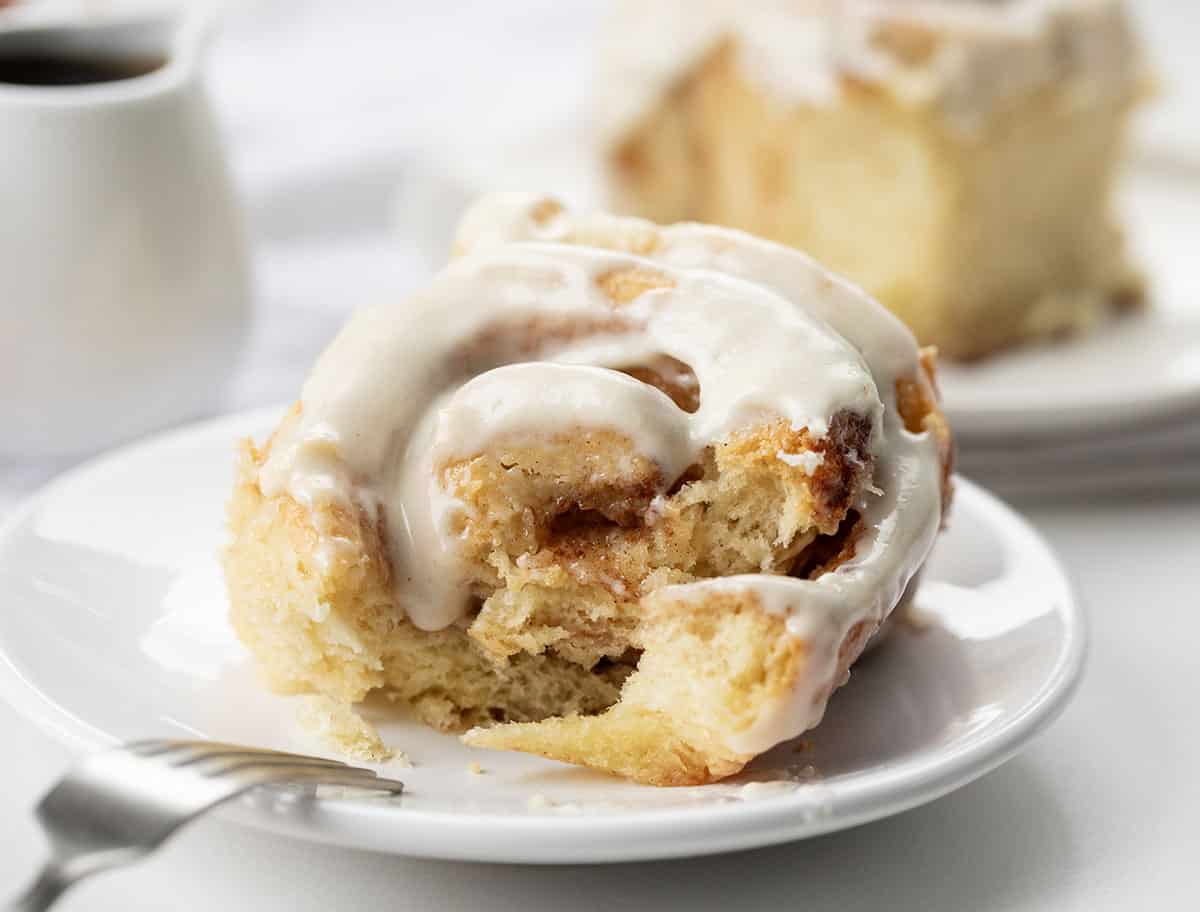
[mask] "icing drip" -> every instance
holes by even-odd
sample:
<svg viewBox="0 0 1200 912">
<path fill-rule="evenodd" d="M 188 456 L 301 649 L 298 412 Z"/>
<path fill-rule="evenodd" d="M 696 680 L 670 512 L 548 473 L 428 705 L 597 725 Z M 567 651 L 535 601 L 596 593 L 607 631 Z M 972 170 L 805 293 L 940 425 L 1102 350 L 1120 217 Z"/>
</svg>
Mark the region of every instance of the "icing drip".
<svg viewBox="0 0 1200 912">
<path fill-rule="evenodd" d="M 265 494 L 288 494 L 306 504 L 334 501 L 358 505 L 385 525 L 401 604 L 414 624 L 434 630 L 459 621 L 468 607 L 463 573 L 457 565 L 453 518 L 465 507 L 441 489 L 435 468 L 453 458 L 470 458 L 501 439 L 540 440 L 585 429 L 613 430 L 660 469 L 664 491 L 709 446 L 742 428 L 781 418 L 819 438 L 833 415 L 847 410 L 870 419 L 876 474 L 857 504 L 862 530 L 853 559 L 814 581 L 752 574 L 659 589 L 666 598 L 699 599 L 712 590 L 734 591 L 787 618 L 788 633 L 805 639 L 808 662 L 791 696 L 766 712 L 749 731 L 726 733 L 732 749 L 756 753 L 819 722 L 842 641 L 855 625 L 875 626 L 887 617 L 932 546 L 941 518 L 940 468 L 935 440 L 906 430 L 896 407 L 896 380 L 919 372 L 916 342 L 899 321 L 859 291 L 831 276 L 801 253 L 729 230 L 689 224 L 660 229 L 636 220 L 547 214 L 543 201 L 522 195 L 498 195 L 482 202 L 464 220 L 458 247 L 469 252 L 402 308 L 379 307 L 357 314 L 321 358 L 303 390 L 301 415 L 280 431 L 259 479 Z M 617 371 L 665 355 L 691 367 L 701 391 L 698 409 L 686 412 L 661 391 Z M 618 269 L 646 277 L 646 287 L 614 301 L 603 284 Z M 566 242 L 589 237 L 619 238 L 646 252 L 642 256 Z"/>
<path fill-rule="evenodd" d="M 935 107 L 954 128 L 969 132 L 1007 100 L 1045 85 L 1066 85 L 1079 103 L 1127 95 L 1143 86 L 1147 74 L 1121 0 L 756 0 L 620 0 L 603 47 L 599 120 L 606 143 L 618 143 L 690 69 L 723 40 L 733 39 L 744 74 L 785 101 L 827 106 L 838 101 L 845 76 L 884 87 L 903 103 Z"/>
</svg>

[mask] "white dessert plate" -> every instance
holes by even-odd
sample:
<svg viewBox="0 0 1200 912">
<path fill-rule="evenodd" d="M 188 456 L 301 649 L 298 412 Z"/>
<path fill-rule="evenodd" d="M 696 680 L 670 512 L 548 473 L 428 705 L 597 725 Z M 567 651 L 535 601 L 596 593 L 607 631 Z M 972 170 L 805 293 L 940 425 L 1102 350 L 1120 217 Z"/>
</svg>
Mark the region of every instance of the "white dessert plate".
<svg viewBox="0 0 1200 912">
<path fill-rule="evenodd" d="M 1041 441 L 1021 439 L 1008 443 L 978 444 L 960 448 L 957 469 L 1001 496 L 1018 499 L 1091 495 L 1101 492 L 1166 491 L 1200 485 L 1200 412 L 1195 410 L 1155 424 Z"/>
<path fill-rule="evenodd" d="M 1041 539 L 1014 513 L 980 489 L 962 482 L 950 526 L 937 547 L 914 607 L 914 618 L 856 666 L 850 683 L 834 696 L 823 724 L 799 742 L 779 746 L 730 784 L 658 790 L 533 757 L 473 750 L 382 707 L 370 707 L 389 743 L 406 751 L 414 768 L 385 767 L 409 786 L 399 799 L 300 799 L 294 796 L 259 796 L 223 811 L 246 824 L 316 840 L 415 856 L 501 862 L 597 862 L 675 857 L 735 850 L 813 836 L 901 812 L 970 782 L 1008 759 L 1059 713 L 1079 677 L 1084 653 L 1084 622 L 1063 571 Z M 225 597 L 216 561 L 236 437 L 268 431 L 279 413 L 258 412 L 195 426 L 121 450 L 61 477 L 18 511 L 0 532 L 0 694 L 44 728 L 81 751 L 146 736 L 203 737 L 293 750 L 325 752 L 296 722 L 296 702 L 261 690 L 225 619 Z"/>
<path fill-rule="evenodd" d="M 1200 407 L 1200 260 L 1196 255 L 1196 238 L 1200 236 L 1200 161 L 1156 159 L 1146 153 L 1131 169 L 1122 188 L 1120 205 L 1133 250 L 1149 279 L 1149 305 L 1145 311 L 1131 314 L 1089 333 L 1059 342 L 1021 347 L 971 365 L 942 365 L 940 372 L 945 410 L 957 433 L 968 440 L 1060 438 L 1082 432 L 1136 426 Z"/>
</svg>

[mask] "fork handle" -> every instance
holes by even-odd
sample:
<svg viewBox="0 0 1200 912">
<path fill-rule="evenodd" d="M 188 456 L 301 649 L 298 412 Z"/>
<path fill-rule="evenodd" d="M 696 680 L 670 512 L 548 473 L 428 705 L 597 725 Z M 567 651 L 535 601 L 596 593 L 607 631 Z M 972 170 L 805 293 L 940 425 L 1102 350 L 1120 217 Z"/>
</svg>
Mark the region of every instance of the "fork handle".
<svg viewBox="0 0 1200 912">
<path fill-rule="evenodd" d="M 31 885 L 19 896 L 4 906 L 4 912 L 43 912 L 51 907 L 67 889 L 78 880 L 69 876 L 58 863 L 51 861 L 44 865 Z"/>
</svg>

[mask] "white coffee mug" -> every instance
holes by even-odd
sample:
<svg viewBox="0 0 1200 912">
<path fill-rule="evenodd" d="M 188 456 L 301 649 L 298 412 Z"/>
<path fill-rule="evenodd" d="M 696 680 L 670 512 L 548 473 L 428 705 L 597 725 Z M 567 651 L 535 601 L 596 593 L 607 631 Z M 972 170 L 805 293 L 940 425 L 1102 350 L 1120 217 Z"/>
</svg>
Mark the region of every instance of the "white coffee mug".
<svg viewBox="0 0 1200 912">
<path fill-rule="evenodd" d="M 14 81 L 0 83 L 0 454 L 12 457 L 82 453 L 219 407 L 245 335 L 249 310 L 249 278 L 244 233 L 201 79 L 202 23 L 156 20 L 25 28 L 0 32 L 0 74 Z M 54 75 L 54 60 L 136 64 L 144 75 L 75 85 L 24 84 L 16 73 L 41 66 Z"/>
</svg>

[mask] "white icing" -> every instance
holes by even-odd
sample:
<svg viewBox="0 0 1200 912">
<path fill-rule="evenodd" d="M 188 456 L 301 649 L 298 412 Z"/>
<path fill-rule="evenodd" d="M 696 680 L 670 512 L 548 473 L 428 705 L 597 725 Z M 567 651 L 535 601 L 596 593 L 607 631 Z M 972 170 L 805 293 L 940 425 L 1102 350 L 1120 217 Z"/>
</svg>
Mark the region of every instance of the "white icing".
<svg viewBox="0 0 1200 912">
<path fill-rule="evenodd" d="M 786 464 L 795 467 L 802 467 L 806 473 L 811 476 L 824 462 L 824 454 L 816 451 L 807 451 L 803 453 L 791 453 L 780 450 L 776 457 Z"/>
<path fill-rule="evenodd" d="M 687 72 L 721 41 L 733 38 L 742 72 L 786 102 L 827 105 L 838 101 L 844 75 L 879 85 L 906 103 L 931 106 L 941 111 L 952 126 L 969 132 L 1006 100 L 1045 85 L 1066 85 L 1080 102 L 1129 94 L 1145 80 L 1144 64 L 1121 0 L 762 0 L 618 0 L 603 47 L 599 117 L 601 133 L 608 144 L 618 142 Z M 889 26 L 916 27 L 937 37 L 936 51 L 927 59 L 908 60 L 876 37 Z"/>
<path fill-rule="evenodd" d="M 688 224 L 656 230 L 650 223 L 604 216 L 536 218 L 538 198 L 502 194 L 480 203 L 465 219 L 457 246 L 468 253 L 406 305 L 373 308 L 357 315 L 322 356 L 304 388 L 300 418 L 280 430 L 259 480 L 266 495 L 286 493 L 311 506 L 334 501 L 359 506 L 385 523 L 401 605 L 415 625 L 432 630 L 457 622 L 467 610 L 466 574 L 458 560 L 452 518 L 467 507 L 443 491 L 434 468 L 453 458 L 471 458 L 502 439 L 543 439 L 585 428 L 614 430 L 661 469 L 664 489 L 711 444 L 740 428 L 779 418 L 821 435 L 832 416 L 847 409 L 871 420 L 875 476 L 857 505 L 864 527 L 853 559 L 814 581 L 754 574 L 659 589 L 668 598 L 693 599 L 715 591 L 739 593 L 788 619 L 787 630 L 806 642 L 807 662 L 791 696 L 766 710 L 750 730 L 723 733 L 732 750 L 755 754 L 819 722 L 837 663 L 838 646 L 855 623 L 882 623 L 931 549 L 941 517 L 940 469 L 934 440 L 906 431 L 896 409 L 895 379 L 919 372 L 916 341 L 894 316 L 796 251 L 724 229 Z M 616 371 L 666 354 L 692 367 L 701 389 L 700 407 L 689 415 L 661 392 Z M 596 281 L 609 271 L 633 266 L 671 280 L 615 308 Z M 561 242 L 587 235 L 655 238 L 646 257 Z M 562 318 L 596 330 L 549 337 L 531 350 L 529 323 Z M 496 330 L 506 326 L 527 328 L 507 335 Z M 800 454 L 809 473 L 818 466 Z"/>
</svg>

